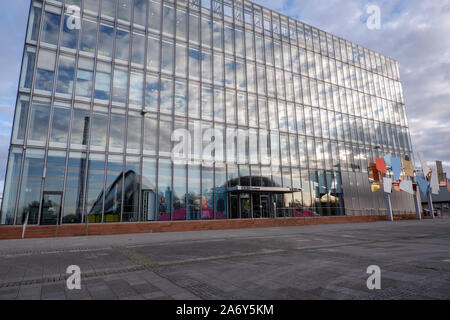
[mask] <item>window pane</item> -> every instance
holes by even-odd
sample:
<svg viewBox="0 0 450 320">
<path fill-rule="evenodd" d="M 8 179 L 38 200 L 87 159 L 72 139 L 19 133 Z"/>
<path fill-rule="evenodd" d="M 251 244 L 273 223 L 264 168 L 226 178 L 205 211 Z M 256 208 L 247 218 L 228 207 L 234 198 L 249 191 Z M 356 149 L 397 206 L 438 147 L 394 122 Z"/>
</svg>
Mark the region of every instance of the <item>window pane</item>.
<svg viewBox="0 0 450 320">
<path fill-rule="evenodd" d="M 56 92 L 64 94 L 68 94 L 71 95 L 72 93 L 74 81 L 75 61 L 73 57 L 64 56 L 60 56 L 59 61 L 58 74 L 58 78 L 57 83 Z"/>
<path fill-rule="evenodd" d="M 111 116 L 110 128 L 109 139 L 109 150 L 113 152 L 123 152 L 124 145 L 125 127 L 125 115 L 112 113 Z"/>
<path fill-rule="evenodd" d="M 14 222 L 14 218 L 15 204 L 17 196 L 17 190 L 19 181 L 20 169 L 22 157 L 22 149 L 16 148 L 12 148 L 9 156 L 8 163 L 8 170 L 6 174 L 4 196 L 1 209 L 2 209 L 1 214 L 0 224 L 5 225 L 12 225 Z"/>
<path fill-rule="evenodd" d="M 212 88 L 208 86 L 202 86 L 202 97 L 201 95 L 202 103 L 202 119 L 208 120 L 212 120 L 213 103 L 212 90 Z"/>
<path fill-rule="evenodd" d="M 71 141 L 71 148 L 86 148 L 88 142 L 89 128 L 90 120 L 90 116 L 89 112 L 84 110 L 74 109 L 73 114 L 72 126 Z"/>
<path fill-rule="evenodd" d="M 124 194 L 124 205 L 122 221 L 125 222 L 135 222 L 139 220 L 139 204 L 140 182 L 140 159 L 137 157 L 126 157 L 125 181 Z"/>
<path fill-rule="evenodd" d="M 79 58 L 79 61 L 77 74 L 76 95 L 84 97 L 91 98 L 92 93 L 93 81 L 93 60 L 86 60 L 82 58 Z"/>
<path fill-rule="evenodd" d="M 143 199 L 142 201 L 143 221 L 155 221 L 155 206 L 156 184 L 156 160 L 149 158 L 143 158 L 142 179 L 142 189 Z"/>
<path fill-rule="evenodd" d="M 28 143 L 31 143 L 40 145 L 44 145 L 47 140 L 47 136 L 49 124 L 49 120 L 50 106 L 47 104 L 43 104 L 33 103 L 31 110 L 31 114 L 30 121 L 28 139 Z"/>
<path fill-rule="evenodd" d="M 200 187 L 201 183 L 200 166 L 198 165 L 189 165 L 188 168 L 188 220 L 200 220 L 201 200 L 200 195 L 201 197 L 201 191 Z"/>
<path fill-rule="evenodd" d="M 158 2 L 154 1 L 150 1 L 149 3 L 149 7 L 148 28 L 154 32 L 155 32 L 159 33 L 160 29 L 161 6 L 162 5 Z"/>
<path fill-rule="evenodd" d="M 120 222 L 120 217 L 122 205 L 122 196 L 123 164 L 123 156 L 109 155 L 108 162 L 105 199 L 104 210 L 104 222 Z"/>
<path fill-rule="evenodd" d="M 20 82 L 20 88 L 23 89 L 31 89 L 34 67 L 36 53 L 36 49 L 33 47 L 27 46 L 25 50 L 23 59 L 22 68 L 22 72 Z"/>
<path fill-rule="evenodd" d="M 172 75 L 174 71 L 173 69 L 174 65 L 173 60 L 174 52 L 174 47 L 172 42 L 168 42 L 164 41 L 162 43 L 162 52 L 161 67 L 161 71 L 168 74 Z"/>
<path fill-rule="evenodd" d="M 128 72 L 124 69 L 120 69 L 116 68 L 114 71 L 113 92 L 113 101 L 116 102 L 124 104 L 126 101 L 128 82 Z"/>
<path fill-rule="evenodd" d="M 50 139 L 50 142 L 55 145 L 60 143 L 62 147 L 65 147 L 67 143 L 69 126 L 70 126 L 70 108 L 68 107 L 55 105 L 53 111 L 52 127 Z"/>
<path fill-rule="evenodd" d="M 187 114 L 187 105 L 186 101 L 187 87 L 185 82 L 177 81 L 175 83 L 175 114 L 178 115 L 186 116 Z"/>
<path fill-rule="evenodd" d="M 100 26 L 99 34 L 98 55 L 102 55 L 108 57 L 112 57 L 112 53 L 114 36 L 114 27 L 111 25 L 104 23 L 103 22 Z"/>
<path fill-rule="evenodd" d="M 106 147 L 106 141 L 107 127 L 108 119 L 107 114 L 97 113 L 93 113 L 92 118 L 91 135 L 91 139 L 90 146 L 92 150 L 104 151 Z"/>
<path fill-rule="evenodd" d="M 187 71 L 187 51 L 186 46 L 178 44 L 176 46 L 176 54 L 175 63 L 176 67 L 175 72 L 177 76 L 186 77 Z"/>
<path fill-rule="evenodd" d="M 188 27 L 187 24 L 187 15 L 185 10 L 177 9 L 176 12 L 177 17 L 176 18 L 176 37 L 183 40 L 186 40 Z"/>
<path fill-rule="evenodd" d="M 198 50 L 191 48 L 189 50 L 189 76 L 194 79 L 199 80 L 200 76 L 200 55 L 199 50 Z"/>
<path fill-rule="evenodd" d="M 173 113 L 173 100 L 172 102 L 173 94 L 173 80 L 169 79 L 163 79 L 162 77 L 161 81 L 160 102 L 160 112 L 171 114 Z"/>
<path fill-rule="evenodd" d="M 116 15 L 116 4 L 117 0 L 102 0 L 102 15 L 106 15 L 111 17 L 115 17 Z"/>
<path fill-rule="evenodd" d="M 189 88 L 189 117 L 193 117 L 198 118 L 200 117 L 200 88 L 198 84 L 191 82 L 190 81 Z"/>
<path fill-rule="evenodd" d="M 222 23 L 220 22 L 214 21 L 213 26 L 213 44 L 214 48 L 218 50 L 222 50 L 223 46 L 223 30 Z"/>
<path fill-rule="evenodd" d="M 120 19 L 128 22 L 130 21 L 131 13 L 131 0 L 118 0 L 118 19 Z"/>
<path fill-rule="evenodd" d="M 147 115 L 144 119 L 144 153 L 149 154 L 156 154 L 157 141 L 158 140 L 154 138 L 157 137 L 158 125 L 157 115 Z"/>
<path fill-rule="evenodd" d="M 154 76 L 150 75 L 148 76 L 147 77 L 146 85 L 145 100 L 145 109 L 148 110 L 152 110 L 156 111 L 158 107 L 159 82 L 158 78 Z"/>
<path fill-rule="evenodd" d="M 46 177 L 44 185 L 44 191 L 53 191 L 57 192 L 63 190 L 64 178 L 65 169 L 66 161 L 66 151 L 57 151 L 51 150 L 48 152 L 46 172 Z"/>
<path fill-rule="evenodd" d="M 130 116 L 128 117 L 127 148 L 127 152 L 132 153 L 140 153 L 141 147 L 141 117 Z"/>
<path fill-rule="evenodd" d="M 159 160 L 158 181 L 158 208 L 158 212 L 157 216 L 159 221 L 166 221 L 171 219 L 171 207 L 172 185 L 172 166 L 170 161 L 161 159 Z"/>
<path fill-rule="evenodd" d="M 41 37 L 41 41 L 45 42 L 50 44 L 57 45 L 60 27 L 60 15 L 49 12 L 45 12 L 45 16 L 44 17 L 42 33 Z"/>
<path fill-rule="evenodd" d="M 111 75 L 108 73 L 97 71 L 96 75 L 95 88 L 95 93 L 94 97 L 98 100 L 109 101 L 110 95 L 110 89 Z"/>
<path fill-rule="evenodd" d="M 147 69 L 155 71 L 159 71 L 159 53 L 160 43 L 159 39 L 154 38 L 149 36 L 148 40 L 147 61 Z"/>
<path fill-rule="evenodd" d="M 174 205 L 173 220 L 186 220 L 186 165 L 174 165 Z"/>
<path fill-rule="evenodd" d="M 42 3 L 35 1 L 34 0 L 30 11 L 28 26 L 27 37 L 27 42 L 35 44 L 38 38 L 38 36 L 42 11 Z"/>
<path fill-rule="evenodd" d="M 44 163 L 44 150 L 40 150 L 28 149 L 25 154 L 25 156 L 21 186 L 20 196 L 18 206 L 18 211 L 16 224 L 23 224 L 27 216 L 29 213 L 28 224 L 37 224 L 39 211 L 41 186 Z"/>
<path fill-rule="evenodd" d="M 39 54 L 37 68 L 35 85 L 35 89 L 40 90 L 48 91 L 52 91 L 53 84 L 53 80 L 55 68 L 56 54 L 53 52 L 40 49 Z"/>
<path fill-rule="evenodd" d="M 95 53 L 97 34 L 97 23 L 83 18 L 82 23 L 82 34 L 80 46 L 80 50 L 92 53 Z"/>
<path fill-rule="evenodd" d="M 143 85 L 144 87 L 143 78 L 143 74 L 141 73 L 131 73 L 130 78 L 129 102 L 129 104 L 132 106 L 138 107 L 140 109 L 142 108 L 143 96 Z"/>
<path fill-rule="evenodd" d="M 132 53 L 132 62 L 136 64 L 143 65 L 144 65 L 145 42 L 145 36 L 142 34 L 135 33 L 133 34 Z"/>
<path fill-rule="evenodd" d="M 174 19 L 175 11 L 172 5 L 166 4 L 164 4 L 163 9 L 163 33 L 169 36 L 173 36 L 174 34 Z"/>
<path fill-rule="evenodd" d="M 18 98 L 15 114 L 14 126 L 13 130 L 12 139 L 12 143 L 19 144 L 24 144 L 25 132 L 27 123 L 29 108 L 29 95 L 20 95 L 19 100 Z"/>
<path fill-rule="evenodd" d="M 86 211 L 89 216 L 89 223 L 95 223 L 101 222 L 102 215 L 103 195 L 104 165 L 105 167 L 105 156 L 98 154 L 92 154 L 89 156 L 88 173 L 88 179 L 86 197 Z M 106 212 L 106 206 L 105 209 Z"/>
<path fill-rule="evenodd" d="M 189 40 L 192 44 L 193 43 L 199 44 L 199 40 L 200 34 L 199 36 L 200 30 L 200 25 L 199 18 L 198 16 L 194 14 L 190 14 L 189 19 Z"/>
<path fill-rule="evenodd" d="M 217 87 L 214 91 L 214 117 L 215 121 L 225 122 L 225 116 L 224 97 L 224 93 L 223 89 L 217 89 Z"/>
<path fill-rule="evenodd" d="M 124 30 L 118 29 L 116 32 L 116 42 L 115 59 L 120 59 L 128 62 L 129 56 L 130 33 Z"/>
<path fill-rule="evenodd" d="M 134 24 L 139 24 L 137 25 L 145 26 L 146 22 L 147 1 L 148 0 L 134 0 Z"/>
</svg>

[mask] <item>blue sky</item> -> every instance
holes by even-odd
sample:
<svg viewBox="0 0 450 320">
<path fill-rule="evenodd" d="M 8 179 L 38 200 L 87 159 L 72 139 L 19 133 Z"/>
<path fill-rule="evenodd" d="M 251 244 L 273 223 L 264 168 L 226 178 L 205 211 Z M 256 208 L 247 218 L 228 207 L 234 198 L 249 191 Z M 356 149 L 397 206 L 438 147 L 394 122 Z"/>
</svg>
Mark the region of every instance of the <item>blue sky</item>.
<svg viewBox="0 0 450 320">
<path fill-rule="evenodd" d="M 423 152 L 430 162 L 443 159 L 446 171 L 450 172 L 450 0 L 392 0 L 376 1 L 352 0 L 257 0 L 256 3 L 298 19 L 306 23 L 394 58 L 399 61 L 409 122 L 414 150 Z M 4 40 L 0 52 L 0 193 L 3 186 L 18 83 L 28 10 L 30 0 L 16 0 L 14 1 L 3 1 L 0 13 L 0 38 Z M 368 15 L 365 9 L 370 5 L 378 5 L 381 9 L 381 30 L 369 30 L 365 25 Z"/>
</svg>

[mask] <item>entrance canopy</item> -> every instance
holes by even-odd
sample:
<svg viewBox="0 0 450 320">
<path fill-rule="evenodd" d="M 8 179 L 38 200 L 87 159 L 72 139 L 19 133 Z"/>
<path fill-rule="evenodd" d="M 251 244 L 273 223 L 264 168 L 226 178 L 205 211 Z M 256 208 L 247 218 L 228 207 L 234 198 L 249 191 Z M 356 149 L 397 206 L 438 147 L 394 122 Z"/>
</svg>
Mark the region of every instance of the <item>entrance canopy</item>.
<svg viewBox="0 0 450 320">
<path fill-rule="evenodd" d="M 285 193 L 289 193 L 300 192 L 303 190 L 300 188 L 293 188 L 273 187 L 269 187 L 247 186 L 234 186 L 236 187 L 231 187 L 226 190 L 229 192 L 249 192 L 270 193 L 279 193 L 277 194 Z"/>
</svg>

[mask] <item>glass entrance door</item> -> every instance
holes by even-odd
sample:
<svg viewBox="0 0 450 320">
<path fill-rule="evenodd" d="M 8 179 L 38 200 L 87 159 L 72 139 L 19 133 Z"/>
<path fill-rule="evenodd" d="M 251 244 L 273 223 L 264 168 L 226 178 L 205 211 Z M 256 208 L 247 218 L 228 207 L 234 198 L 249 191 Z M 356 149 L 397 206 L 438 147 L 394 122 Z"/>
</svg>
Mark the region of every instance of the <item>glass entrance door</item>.
<svg viewBox="0 0 450 320">
<path fill-rule="evenodd" d="M 269 218 L 270 208 L 270 195 L 261 195 L 260 198 L 261 217 L 262 218 Z"/>
<path fill-rule="evenodd" d="M 40 225 L 54 225 L 59 224 L 59 220 L 61 211 L 61 207 L 62 193 L 50 193 L 44 192 L 43 196 L 42 205 L 42 211 Z"/>
</svg>

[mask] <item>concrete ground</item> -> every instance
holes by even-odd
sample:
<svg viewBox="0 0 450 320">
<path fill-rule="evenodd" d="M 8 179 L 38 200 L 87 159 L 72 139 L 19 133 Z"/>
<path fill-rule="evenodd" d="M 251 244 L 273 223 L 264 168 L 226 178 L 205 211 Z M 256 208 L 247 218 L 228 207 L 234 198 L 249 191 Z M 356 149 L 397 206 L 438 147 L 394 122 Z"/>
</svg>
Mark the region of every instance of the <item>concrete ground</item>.
<svg viewBox="0 0 450 320">
<path fill-rule="evenodd" d="M 450 219 L 435 220 L 316 226 L 149 234 L 48 239 L 0 240 L 0 299 L 221 299 L 244 300 L 287 299 L 291 300 L 322 299 L 450 299 Z M 66 270 L 69 265 L 78 265 L 81 269 L 81 290 L 68 290 L 66 284 Z M 368 290 L 366 283 L 368 278 L 367 267 L 376 264 L 381 268 L 381 290 Z"/>
</svg>

